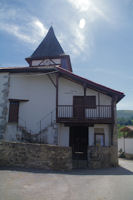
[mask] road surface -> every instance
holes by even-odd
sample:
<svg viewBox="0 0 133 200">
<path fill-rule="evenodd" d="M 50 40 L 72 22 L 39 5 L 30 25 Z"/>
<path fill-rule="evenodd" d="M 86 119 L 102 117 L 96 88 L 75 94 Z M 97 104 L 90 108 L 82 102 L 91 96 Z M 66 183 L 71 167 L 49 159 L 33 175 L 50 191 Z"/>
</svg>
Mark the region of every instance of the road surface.
<svg viewBox="0 0 133 200">
<path fill-rule="evenodd" d="M 120 167 L 116 168 L 105 169 L 95 170 L 75 170 L 71 172 L 55 172 L 34 170 L 16 169 L 0 169 L 0 200 L 133 200 L 133 161 L 124 160 L 120 159 Z"/>
</svg>

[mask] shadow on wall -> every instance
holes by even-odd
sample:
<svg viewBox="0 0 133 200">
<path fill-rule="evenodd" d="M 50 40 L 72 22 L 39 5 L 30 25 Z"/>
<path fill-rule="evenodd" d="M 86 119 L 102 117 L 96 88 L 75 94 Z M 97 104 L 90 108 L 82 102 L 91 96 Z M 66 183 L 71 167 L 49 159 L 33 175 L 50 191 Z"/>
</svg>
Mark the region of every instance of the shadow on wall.
<svg viewBox="0 0 133 200">
<path fill-rule="evenodd" d="M 15 171 L 35 173 L 46 174 L 44 173 L 49 174 L 56 174 L 73 175 L 95 175 L 99 176 L 104 175 L 110 176 L 115 175 L 133 175 L 133 172 L 122 167 L 110 168 L 100 169 L 96 170 L 80 169 L 68 171 L 66 172 L 60 171 L 44 170 L 30 169 L 14 167 L 0 167 L 0 170 Z"/>
</svg>

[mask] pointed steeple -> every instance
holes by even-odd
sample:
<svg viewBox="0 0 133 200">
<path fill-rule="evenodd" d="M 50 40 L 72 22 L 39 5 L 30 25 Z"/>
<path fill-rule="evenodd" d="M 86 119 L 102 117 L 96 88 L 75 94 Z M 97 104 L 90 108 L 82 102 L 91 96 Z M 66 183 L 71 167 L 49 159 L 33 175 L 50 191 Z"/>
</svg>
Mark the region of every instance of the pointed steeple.
<svg viewBox="0 0 133 200">
<path fill-rule="evenodd" d="M 44 62 L 42 61 L 46 60 L 55 58 L 58 59 L 59 57 L 60 61 L 61 67 L 68 70 L 72 71 L 70 59 L 70 57 L 64 53 L 64 51 L 61 46 L 55 35 L 54 31 L 52 26 L 51 26 L 47 34 L 43 40 L 37 48 L 30 57 L 26 58 L 26 61 L 31 65 L 29 66 L 34 66 L 36 62 L 37 63 L 39 63 L 35 65 L 37 66 L 38 64 L 40 67 L 39 60 L 40 60 L 43 65 Z"/>
<path fill-rule="evenodd" d="M 43 40 L 38 47 L 31 56 L 31 58 L 46 57 L 57 56 L 64 55 L 64 52 L 61 46 L 56 37 L 52 26 L 51 26 L 46 36 Z"/>
</svg>

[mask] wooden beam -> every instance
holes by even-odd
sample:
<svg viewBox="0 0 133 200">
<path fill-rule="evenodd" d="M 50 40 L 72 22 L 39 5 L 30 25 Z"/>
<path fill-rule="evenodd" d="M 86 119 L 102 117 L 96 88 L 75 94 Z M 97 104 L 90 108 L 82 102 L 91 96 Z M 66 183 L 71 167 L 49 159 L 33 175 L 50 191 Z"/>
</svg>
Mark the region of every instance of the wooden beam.
<svg viewBox="0 0 133 200">
<path fill-rule="evenodd" d="M 27 99 L 7 99 L 10 101 L 15 101 L 22 102 L 26 102 L 30 100 Z"/>
<path fill-rule="evenodd" d="M 54 64 L 56 64 L 52 59 L 48 59 Z"/>
<path fill-rule="evenodd" d="M 112 117 L 111 115 L 112 119 L 111 132 L 111 145 L 113 145 L 114 129 L 115 121 L 115 116 L 114 115 L 115 113 L 114 112 L 116 100 L 115 97 L 112 97 L 111 108 Z"/>
<path fill-rule="evenodd" d="M 49 74 L 47 75 L 50 80 L 56 89 L 56 85 L 50 75 Z"/>
<path fill-rule="evenodd" d="M 100 93 L 98 91 L 98 115 L 100 118 Z"/>
<path fill-rule="evenodd" d="M 44 61 L 46 59 L 41 60 L 41 62 L 39 64 L 40 67 L 41 65 Z"/>
<path fill-rule="evenodd" d="M 83 88 L 84 86 L 84 98 L 86 95 L 86 84 L 84 84 Z"/>
<path fill-rule="evenodd" d="M 59 79 L 59 75 L 60 74 L 56 73 L 56 120 L 57 122 L 58 114 L 58 93 Z"/>
</svg>

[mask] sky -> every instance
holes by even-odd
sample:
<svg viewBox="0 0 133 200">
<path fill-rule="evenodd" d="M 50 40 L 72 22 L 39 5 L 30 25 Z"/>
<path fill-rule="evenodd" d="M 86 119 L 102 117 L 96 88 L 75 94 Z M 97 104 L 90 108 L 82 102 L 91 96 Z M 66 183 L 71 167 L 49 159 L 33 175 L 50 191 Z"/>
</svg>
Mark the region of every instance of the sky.
<svg viewBox="0 0 133 200">
<path fill-rule="evenodd" d="M 0 67 L 24 66 L 28 66 L 25 60 L 25 58 L 31 55 L 45 36 L 51 25 L 53 26 L 56 35 L 66 54 L 70 55 L 74 73 L 93 81 L 119 91 L 124 92 L 126 96 L 118 103 L 117 108 L 120 109 L 133 110 L 133 0 L 74 0 L 0 0 Z"/>
</svg>

